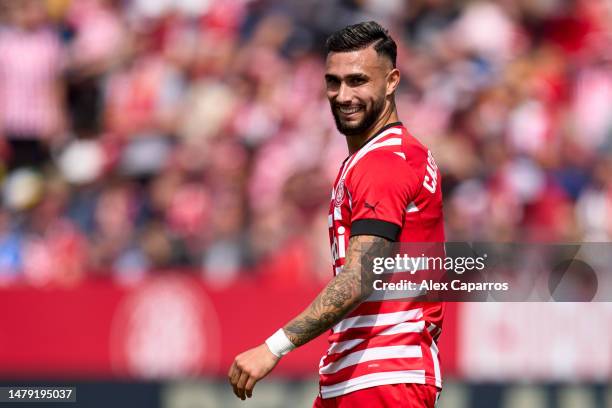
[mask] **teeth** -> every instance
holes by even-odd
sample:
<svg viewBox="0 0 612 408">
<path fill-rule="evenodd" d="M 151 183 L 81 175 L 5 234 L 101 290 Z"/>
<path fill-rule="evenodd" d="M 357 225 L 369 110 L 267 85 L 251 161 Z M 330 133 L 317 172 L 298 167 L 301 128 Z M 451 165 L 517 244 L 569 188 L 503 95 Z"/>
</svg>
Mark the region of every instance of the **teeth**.
<svg viewBox="0 0 612 408">
<path fill-rule="evenodd" d="M 348 114 L 354 113 L 358 111 L 359 111 L 359 109 L 358 107 L 354 107 L 348 108 L 340 107 L 340 111 L 343 113 Z"/>
</svg>

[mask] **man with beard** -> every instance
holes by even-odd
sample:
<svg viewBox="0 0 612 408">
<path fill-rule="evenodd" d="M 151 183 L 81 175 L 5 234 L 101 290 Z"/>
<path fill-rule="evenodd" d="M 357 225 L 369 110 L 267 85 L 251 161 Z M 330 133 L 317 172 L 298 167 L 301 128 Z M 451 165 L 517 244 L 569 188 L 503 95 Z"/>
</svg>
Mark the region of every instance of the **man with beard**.
<svg viewBox="0 0 612 408">
<path fill-rule="evenodd" d="M 349 156 L 342 164 L 333 188 L 328 219 L 334 277 L 306 309 L 259 346 L 237 356 L 229 371 L 229 378 L 235 393 L 241 399 L 251 397 L 255 383 L 268 374 L 285 354 L 331 329 L 328 339 L 331 346 L 320 362 L 320 392 L 315 401 L 314 407 L 433 407 L 442 385 L 436 341 L 440 333 L 443 316 L 443 304 L 436 302 L 417 302 L 406 298 L 382 300 L 372 292 L 374 258 L 391 256 L 393 242 L 444 242 L 444 236 L 439 172 L 430 151 L 409 134 L 398 119 L 394 97 L 401 75 L 396 66 L 396 44 L 385 29 L 375 22 L 365 22 L 344 28 L 328 37 L 325 80 L 327 95 L 338 130 L 346 136 Z"/>
</svg>

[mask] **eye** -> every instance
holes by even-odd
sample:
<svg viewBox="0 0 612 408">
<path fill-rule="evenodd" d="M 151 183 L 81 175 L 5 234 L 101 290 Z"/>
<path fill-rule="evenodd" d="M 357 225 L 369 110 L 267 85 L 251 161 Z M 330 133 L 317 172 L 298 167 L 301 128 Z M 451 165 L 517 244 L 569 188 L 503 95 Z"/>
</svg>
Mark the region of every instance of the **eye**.
<svg viewBox="0 0 612 408">
<path fill-rule="evenodd" d="M 325 80 L 327 88 L 331 89 L 335 89 L 339 87 L 339 81 L 337 78 L 331 77 L 326 77 Z"/>
<path fill-rule="evenodd" d="M 349 86 L 353 87 L 363 85 L 365 82 L 366 84 L 366 79 L 362 77 L 358 77 L 354 78 L 350 78 L 348 82 Z"/>
</svg>

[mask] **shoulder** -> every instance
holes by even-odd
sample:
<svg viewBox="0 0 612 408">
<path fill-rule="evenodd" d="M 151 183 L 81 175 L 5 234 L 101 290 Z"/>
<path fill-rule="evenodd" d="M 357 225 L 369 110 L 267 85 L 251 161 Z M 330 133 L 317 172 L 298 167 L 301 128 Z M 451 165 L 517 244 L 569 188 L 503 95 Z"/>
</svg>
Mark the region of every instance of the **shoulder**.
<svg viewBox="0 0 612 408">
<path fill-rule="evenodd" d="M 363 156 L 363 157 L 355 166 L 355 171 L 363 170 L 372 167 L 380 168 L 395 167 L 402 167 L 407 165 L 405 153 L 400 149 L 395 150 L 387 149 L 378 149 L 369 152 Z"/>
<path fill-rule="evenodd" d="M 382 149 L 369 152 L 356 164 L 347 178 L 348 185 L 355 187 L 361 186 L 366 188 L 376 186 L 410 184 L 418 182 L 418 176 L 408 162 L 405 153 L 398 149 L 397 151 L 387 150 Z"/>
<path fill-rule="evenodd" d="M 404 149 L 407 154 L 407 158 L 420 159 L 426 159 L 429 153 L 429 150 L 427 146 L 423 144 L 420 140 L 411 134 L 406 133 L 404 147 Z"/>
<path fill-rule="evenodd" d="M 407 132 L 405 128 L 399 126 L 388 129 L 383 137 L 370 145 L 363 148 L 365 149 L 360 160 L 355 164 L 354 173 L 357 174 L 372 170 L 376 171 L 393 170 L 399 171 L 409 167 L 409 154 L 417 147 L 418 141 Z"/>
</svg>

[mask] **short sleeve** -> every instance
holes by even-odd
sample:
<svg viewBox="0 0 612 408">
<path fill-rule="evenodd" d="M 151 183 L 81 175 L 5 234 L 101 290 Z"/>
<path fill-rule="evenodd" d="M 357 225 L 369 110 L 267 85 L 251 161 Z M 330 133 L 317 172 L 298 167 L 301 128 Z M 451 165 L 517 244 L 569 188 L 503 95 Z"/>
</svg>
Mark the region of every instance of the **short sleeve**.
<svg viewBox="0 0 612 408">
<path fill-rule="evenodd" d="M 347 185 L 351 200 L 351 236 L 362 235 L 370 235 L 379 236 L 395 242 L 403 225 L 404 214 L 416 191 L 417 179 L 411 168 L 404 159 L 395 153 L 388 151 L 377 151 L 369 153 L 357 163 L 350 176 Z"/>
</svg>

